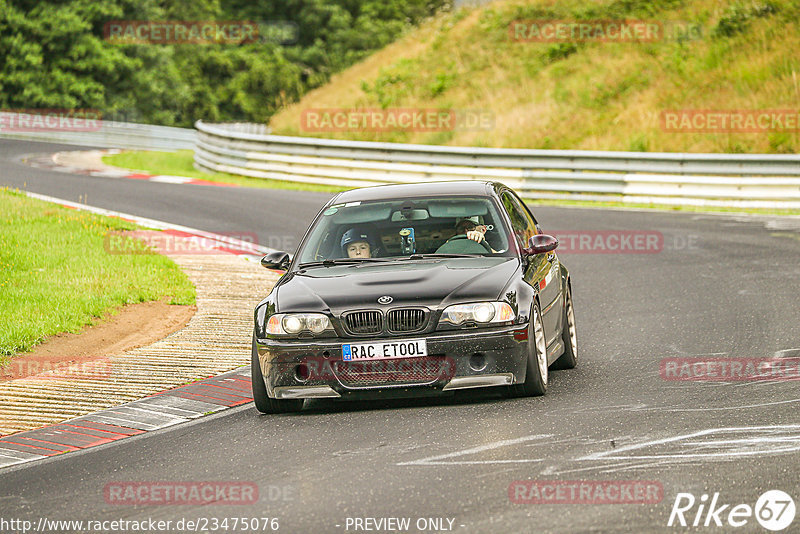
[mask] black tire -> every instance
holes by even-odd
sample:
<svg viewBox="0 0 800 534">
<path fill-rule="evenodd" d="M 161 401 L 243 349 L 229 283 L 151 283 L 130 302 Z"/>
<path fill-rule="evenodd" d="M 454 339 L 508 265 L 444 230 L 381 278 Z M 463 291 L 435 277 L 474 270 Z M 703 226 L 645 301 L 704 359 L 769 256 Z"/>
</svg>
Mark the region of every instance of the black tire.
<svg viewBox="0 0 800 534">
<path fill-rule="evenodd" d="M 540 396 L 546 393 L 548 382 L 548 371 L 546 349 L 546 344 L 541 313 L 539 303 L 535 302 L 531 315 L 531 320 L 529 326 L 528 355 L 525 381 L 521 384 L 510 385 L 511 396 L 517 397 Z"/>
<path fill-rule="evenodd" d="M 577 338 L 573 304 L 570 287 L 567 284 L 565 295 L 565 303 L 563 315 L 562 342 L 564 345 L 564 353 L 552 364 L 552 369 L 557 370 L 572 369 L 576 367 L 577 363 Z"/>
<path fill-rule="evenodd" d="M 268 396 L 261 370 L 258 358 L 258 354 L 255 333 L 254 333 L 252 342 L 251 373 L 252 390 L 255 407 L 259 412 L 267 414 L 287 413 L 299 411 L 303 408 L 304 399 L 281 400 L 273 399 Z"/>
</svg>

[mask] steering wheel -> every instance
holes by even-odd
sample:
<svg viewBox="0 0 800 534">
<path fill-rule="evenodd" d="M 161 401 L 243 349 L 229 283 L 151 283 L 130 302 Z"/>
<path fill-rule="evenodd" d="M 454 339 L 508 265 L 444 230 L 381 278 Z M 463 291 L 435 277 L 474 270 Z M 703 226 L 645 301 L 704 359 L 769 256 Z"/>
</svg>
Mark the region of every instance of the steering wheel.
<svg viewBox="0 0 800 534">
<path fill-rule="evenodd" d="M 471 253 L 484 253 L 482 252 L 494 253 L 488 244 L 485 239 L 479 243 L 469 239 L 465 234 L 461 234 L 452 237 L 436 251 L 440 253 L 446 252 L 441 249 L 448 247 L 447 252 L 468 254 Z M 450 243 L 454 245 L 449 247 Z M 448 249 L 456 249 L 451 251 Z M 479 248 L 482 250 L 477 250 Z"/>
</svg>

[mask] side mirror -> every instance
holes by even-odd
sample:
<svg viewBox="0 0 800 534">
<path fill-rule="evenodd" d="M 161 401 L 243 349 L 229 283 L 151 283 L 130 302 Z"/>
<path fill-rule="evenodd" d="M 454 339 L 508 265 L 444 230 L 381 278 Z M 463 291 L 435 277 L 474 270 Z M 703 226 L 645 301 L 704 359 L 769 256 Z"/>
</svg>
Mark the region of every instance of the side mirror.
<svg viewBox="0 0 800 534">
<path fill-rule="evenodd" d="M 549 252 L 555 250 L 558 246 L 559 242 L 555 237 L 545 234 L 538 234 L 531 237 L 528 242 L 528 248 L 523 249 L 523 256 L 530 256 Z"/>
<path fill-rule="evenodd" d="M 261 260 L 261 265 L 268 269 L 287 270 L 291 262 L 289 254 L 285 252 L 277 251 L 266 254 Z"/>
</svg>

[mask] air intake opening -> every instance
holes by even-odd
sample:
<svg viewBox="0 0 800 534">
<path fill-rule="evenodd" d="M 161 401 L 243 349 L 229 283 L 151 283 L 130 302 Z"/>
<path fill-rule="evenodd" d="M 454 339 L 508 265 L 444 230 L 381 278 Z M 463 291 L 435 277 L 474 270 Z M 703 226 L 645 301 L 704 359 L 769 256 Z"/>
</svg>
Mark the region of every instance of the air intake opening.
<svg viewBox="0 0 800 534">
<path fill-rule="evenodd" d="M 482 371 L 488 366 L 488 362 L 484 354 L 480 353 L 476 353 L 469 357 L 469 365 L 472 370 L 476 372 Z"/>
<path fill-rule="evenodd" d="M 345 326 L 348 331 L 353 334 L 376 334 L 381 332 L 382 328 L 382 316 L 380 311 L 361 311 L 348 313 L 344 317 Z"/>
<path fill-rule="evenodd" d="M 306 382 L 310 377 L 310 373 L 307 364 L 300 364 L 295 367 L 295 379 L 299 382 Z"/>
<path fill-rule="evenodd" d="M 419 330 L 423 328 L 425 323 L 425 311 L 421 309 L 398 309 L 390 311 L 387 317 L 387 323 L 388 329 L 392 332 L 411 332 Z"/>
</svg>

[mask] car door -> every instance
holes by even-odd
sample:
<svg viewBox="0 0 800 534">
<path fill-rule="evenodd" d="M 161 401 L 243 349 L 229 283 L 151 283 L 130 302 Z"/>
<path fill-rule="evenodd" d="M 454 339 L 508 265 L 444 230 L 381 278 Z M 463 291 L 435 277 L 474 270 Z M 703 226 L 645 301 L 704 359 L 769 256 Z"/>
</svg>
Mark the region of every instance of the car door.
<svg viewBox="0 0 800 534">
<path fill-rule="evenodd" d="M 554 341 L 560 331 L 561 313 L 561 286 L 558 274 L 560 270 L 557 257 L 554 252 L 531 256 L 524 275 L 525 282 L 538 287 L 540 303 L 546 340 L 548 346 Z M 501 193 L 501 200 L 511 220 L 513 231 L 520 247 L 528 247 L 528 240 L 539 232 L 534 218 L 522 201 L 512 191 L 508 190 Z"/>
</svg>

